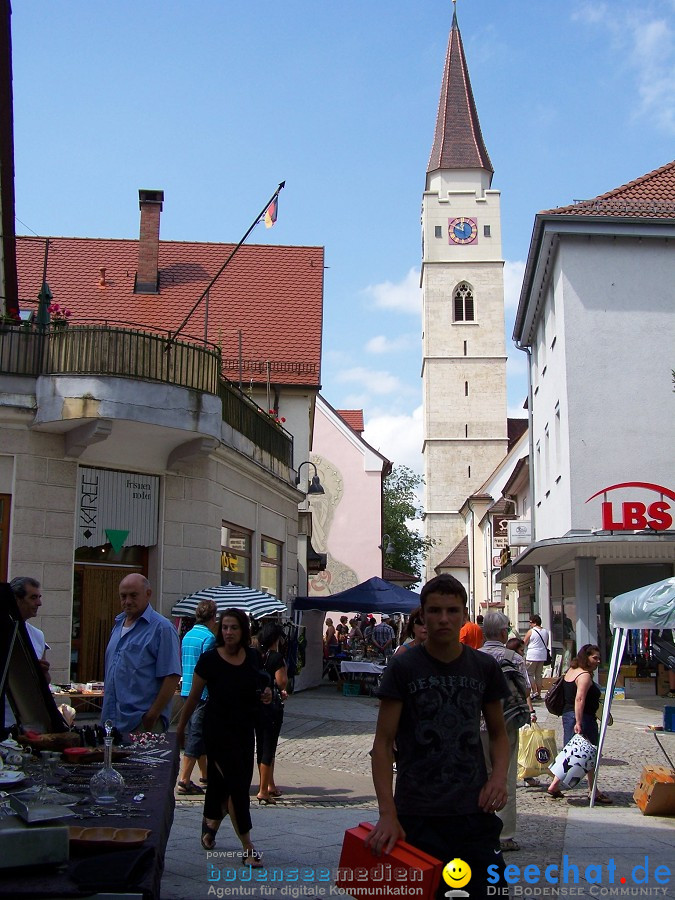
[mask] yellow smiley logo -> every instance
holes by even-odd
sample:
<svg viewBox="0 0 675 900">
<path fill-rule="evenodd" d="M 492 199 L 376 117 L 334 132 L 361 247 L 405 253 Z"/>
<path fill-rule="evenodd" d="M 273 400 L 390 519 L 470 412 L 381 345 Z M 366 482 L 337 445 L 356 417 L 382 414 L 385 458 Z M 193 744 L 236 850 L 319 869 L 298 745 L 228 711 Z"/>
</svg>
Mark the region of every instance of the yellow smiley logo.
<svg viewBox="0 0 675 900">
<path fill-rule="evenodd" d="M 442 872 L 445 882 L 452 888 L 463 888 L 470 881 L 472 873 L 469 865 L 461 859 L 455 858 L 446 864 Z"/>
</svg>

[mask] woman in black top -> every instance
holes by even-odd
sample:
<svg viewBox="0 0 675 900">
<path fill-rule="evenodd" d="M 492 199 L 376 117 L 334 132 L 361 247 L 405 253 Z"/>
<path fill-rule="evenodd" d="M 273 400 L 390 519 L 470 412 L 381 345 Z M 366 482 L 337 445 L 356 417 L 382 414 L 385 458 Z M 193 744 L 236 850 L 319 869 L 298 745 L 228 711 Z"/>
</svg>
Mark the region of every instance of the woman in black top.
<svg viewBox="0 0 675 900">
<path fill-rule="evenodd" d="M 575 658 L 571 660 L 570 666 L 563 678 L 563 690 L 565 702 L 562 715 L 563 727 L 563 739 L 565 746 L 575 734 L 580 734 L 597 747 L 599 739 L 598 724 L 596 714 L 599 707 L 601 693 L 599 688 L 592 678 L 600 663 L 600 649 L 595 645 L 588 644 L 581 647 Z M 560 780 L 556 775 L 546 791 L 556 800 L 564 796 L 560 790 Z M 596 791 L 596 803 L 611 804 L 611 799 L 600 791 Z M 589 791 L 593 789 L 594 770 L 588 771 Z"/>
<path fill-rule="evenodd" d="M 218 828 L 228 811 L 243 848 L 242 863 L 257 868 L 262 867 L 262 855 L 256 851 L 250 839 L 251 822 L 249 804 L 249 794 L 253 771 L 254 743 L 254 725 L 259 706 L 271 703 L 272 695 L 270 687 L 264 687 L 261 678 L 261 662 L 258 652 L 250 647 L 250 628 L 248 618 L 241 610 L 229 608 L 221 615 L 214 649 L 202 654 L 195 667 L 191 690 L 182 710 L 177 730 L 179 745 L 183 746 L 186 725 L 205 687 L 209 690 L 202 726 L 207 758 L 207 788 L 204 803 L 201 842 L 205 850 L 213 849 Z"/>
<path fill-rule="evenodd" d="M 283 702 L 287 696 L 287 670 L 284 658 L 279 651 L 279 642 L 284 633 L 281 626 L 268 622 L 262 629 L 259 638 L 259 644 L 263 659 L 264 669 L 271 678 L 273 696 L 272 703 L 259 709 L 255 727 L 256 741 L 256 752 L 260 778 L 260 785 L 257 797 L 259 803 L 274 804 L 281 793 L 276 787 L 274 776 L 275 753 L 283 720 Z"/>
</svg>

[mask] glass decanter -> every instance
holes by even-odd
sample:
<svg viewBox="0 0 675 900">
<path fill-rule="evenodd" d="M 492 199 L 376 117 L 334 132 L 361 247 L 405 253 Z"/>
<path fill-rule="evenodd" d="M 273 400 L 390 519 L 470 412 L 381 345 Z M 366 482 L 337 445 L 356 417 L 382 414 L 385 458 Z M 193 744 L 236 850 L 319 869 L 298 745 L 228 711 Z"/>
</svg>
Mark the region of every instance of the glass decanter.
<svg viewBox="0 0 675 900">
<path fill-rule="evenodd" d="M 109 719 L 104 724 L 105 733 L 104 744 L 104 760 L 103 767 L 90 779 L 90 792 L 96 803 L 101 804 L 113 804 L 117 802 L 125 786 L 123 776 L 112 767 L 112 746 L 113 740 L 112 736 L 113 724 Z"/>
</svg>

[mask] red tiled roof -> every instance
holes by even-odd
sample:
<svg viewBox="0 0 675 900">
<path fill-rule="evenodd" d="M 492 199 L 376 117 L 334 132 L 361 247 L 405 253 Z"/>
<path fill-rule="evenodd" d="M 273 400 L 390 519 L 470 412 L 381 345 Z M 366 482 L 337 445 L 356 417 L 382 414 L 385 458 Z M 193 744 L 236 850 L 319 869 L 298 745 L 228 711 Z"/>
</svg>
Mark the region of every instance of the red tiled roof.
<svg viewBox="0 0 675 900">
<path fill-rule="evenodd" d="M 623 218 L 628 217 L 675 218 L 675 160 L 626 184 L 590 200 L 582 201 L 566 206 L 544 211 L 540 215 L 608 216 Z"/>
<path fill-rule="evenodd" d="M 350 428 L 360 434 L 364 431 L 364 424 L 363 409 L 359 410 L 336 410 L 337 413 Z"/>
<path fill-rule="evenodd" d="M 452 23 L 443 76 L 433 145 L 426 173 L 441 169 L 483 168 L 492 173 L 493 169 L 483 139 L 470 81 L 460 32 L 455 13 Z"/>
<path fill-rule="evenodd" d="M 441 569 L 454 568 L 469 568 L 469 557 L 468 536 L 464 536 L 457 546 L 451 552 L 446 558 L 435 567 L 435 572 L 439 573 Z"/>
<path fill-rule="evenodd" d="M 409 574 L 390 567 L 384 566 L 382 578 L 386 581 L 394 583 L 402 583 L 413 584 L 419 580 L 418 576 Z"/>
<path fill-rule="evenodd" d="M 320 386 L 324 255 L 322 247 L 243 245 L 210 291 L 208 310 L 208 339 L 222 348 L 225 376 L 238 381 L 238 332 L 242 331 L 243 381 L 266 382 L 266 361 L 271 362 L 271 381 L 278 384 Z M 159 241 L 159 294 L 134 294 L 134 279 L 138 262 L 138 240 L 50 237 L 47 279 L 55 301 L 72 309 L 72 323 L 100 320 L 175 331 L 235 246 L 230 244 Z M 19 296 L 23 305 L 36 299 L 41 286 L 45 247 L 44 239 L 17 237 L 17 264 L 19 275 Z M 180 335 L 187 339 L 203 339 L 205 304 L 203 300 Z M 100 267 L 105 267 L 105 286 L 100 286 Z"/>
</svg>

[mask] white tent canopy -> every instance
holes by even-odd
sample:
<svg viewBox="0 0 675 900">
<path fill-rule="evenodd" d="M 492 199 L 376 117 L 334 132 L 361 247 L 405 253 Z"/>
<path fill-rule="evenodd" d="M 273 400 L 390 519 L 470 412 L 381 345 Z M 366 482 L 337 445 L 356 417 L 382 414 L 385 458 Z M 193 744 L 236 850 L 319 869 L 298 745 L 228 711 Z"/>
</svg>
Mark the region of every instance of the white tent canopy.
<svg viewBox="0 0 675 900">
<path fill-rule="evenodd" d="M 614 632 L 602 717 L 600 728 L 595 781 L 590 805 L 594 807 L 597 784 L 597 775 L 601 761 L 601 754 L 609 718 L 614 689 L 625 647 L 628 629 L 648 629 L 652 630 L 675 629 L 675 576 L 653 584 L 619 595 L 610 601 L 610 626 Z"/>
</svg>

